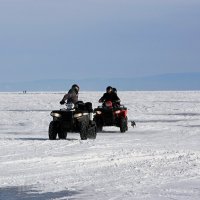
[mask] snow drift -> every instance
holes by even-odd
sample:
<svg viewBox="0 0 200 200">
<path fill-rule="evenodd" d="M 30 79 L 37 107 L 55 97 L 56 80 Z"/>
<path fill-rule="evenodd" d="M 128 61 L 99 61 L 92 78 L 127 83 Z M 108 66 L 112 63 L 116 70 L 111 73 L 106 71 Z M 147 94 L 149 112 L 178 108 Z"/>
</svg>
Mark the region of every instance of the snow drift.
<svg viewBox="0 0 200 200">
<path fill-rule="evenodd" d="M 17 93 L 0 93 L 0 112 L 1 116 L 0 127 L 0 199 L 91 199 L 101 200 L 106 199 L 131 199 L 151 200 L 160 199 L 199 200 L 200 194 L 200 92 L 119 92 L 119 96 L 124 104 L 128 107 L 128 114 L 129 120 L 135 120 L 138 125 L 134 129 L 129 125 L 129 131 L 124 134 L 120 133 L 119 128 L 115 127 L 105 127 L 103 132 L 98 134 L 96 140 L 81 141 L 78 133 L 68 133 L 68 140 L 60 140 L 52 141 L 48 140 L 48 125 L 51 120 L 50 111 L 62 107 L 58 104 L 64 93 L 29 93 L 25 94 Z M 94 108 L 98 105 L 97 101 L 102 94 L 98 92 L 81 92 L 79 98 L 84 101 L 92 101 Z"/>
</svg>

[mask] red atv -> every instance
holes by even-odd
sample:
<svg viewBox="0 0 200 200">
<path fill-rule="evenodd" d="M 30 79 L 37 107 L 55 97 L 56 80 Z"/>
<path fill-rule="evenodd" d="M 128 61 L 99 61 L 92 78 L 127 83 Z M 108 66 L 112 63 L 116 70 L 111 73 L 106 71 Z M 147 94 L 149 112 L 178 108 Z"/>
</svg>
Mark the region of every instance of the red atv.
<svg viewBox="0 0 200 200">
<path fill-rule="evenodd" d="M 103 126 L 115 126 L 119 127 L 121 132 L 123 133 L 127 131 L 128 129 L 128 123 L 127 112 L 127 108 L 122 105 L 116 105 L 111 102 L 112 101 L 107 101 L 102 104 L 102 106 L 98 106 L 95 110 L 94 108 L 94 120 L 96 123 L 97 128 L 97 132 L 101 132 L 103 128 Z"/>
</svg>

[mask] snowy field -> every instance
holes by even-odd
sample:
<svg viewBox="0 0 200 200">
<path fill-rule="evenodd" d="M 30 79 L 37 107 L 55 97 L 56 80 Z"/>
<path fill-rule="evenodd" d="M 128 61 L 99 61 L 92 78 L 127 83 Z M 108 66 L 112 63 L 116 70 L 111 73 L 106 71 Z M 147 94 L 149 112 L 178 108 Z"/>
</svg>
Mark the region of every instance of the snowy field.
<svg viewBox="0 0 200 200">
<path fill-rule="evenodd" d="M 124 134 L 120 133 L 119 128 L 113 127 L 105 127 L 103 132 L 98 134 L 96 140 L 81 141 L 78 133 L 69 133 L 67 140 L 48 141 L 48 126 L 51 119 L 50 112 L 54 109 L 63 108 L 58 104 L 65 93 L 0 93 L 0 200 L 28 199 L 43 200 L 55 199 L 120 200 L 200 200 L 200 92 L 118 92 L 123 104 L 128 107 L 128 119 L 136 121 L 136 128 L 132 128 L 129 122 L 129 130 Z M 79 100 L 91 101 L 94 107 L 98 106 L 97 100 L 101 97 L 102 92 L 80 92 Z"/>
</svg>

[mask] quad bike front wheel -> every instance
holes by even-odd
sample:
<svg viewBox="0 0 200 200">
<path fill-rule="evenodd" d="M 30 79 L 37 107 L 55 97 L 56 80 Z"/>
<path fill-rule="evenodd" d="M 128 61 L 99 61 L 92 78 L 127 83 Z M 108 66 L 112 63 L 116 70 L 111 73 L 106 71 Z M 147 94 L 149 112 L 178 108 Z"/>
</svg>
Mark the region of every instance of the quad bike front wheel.
<svg viewBox="0 0 200 200">
<path fill-rule="evenodd" d="M 60 130 L 58 133 L 59 140 L 60 139 L 66 139 L 67 137 L 67 132 L 65 131 Z"/>
<path fill-rule="evenodd" d="M 86 121 L 82 121 L 81 123 L 80 121 L 80 136 L 81 140 L 87 140 L 87 125 Z"/>
<path fill-rule="evenodd" d="M 49 139 L 52 140 L 56 140 L 57 135 L 58 131 L 58 122 L 54 121 L 51 121 L 49 125 L 49 132 L 48 130 L 49 135 Z"/>
<path fill-rule="evenodd" d="M 96 123 L 93 121 L 91 122 L 90 123 L 88 128 L 87 137 L 89 139 L 96 139 L 97 131 Z"/>
<path fill-rule="evenodd" d="M 101 120 L 97 118 L 96 120 L 95 118 L 97 132 L 102 132 L 103 128 L 103 125 Z"/>
<path fill-rule="evenodd" d="M 103 130 L 103 126 L 98 124 L 97 127 L 97 132 L 102 132 Z"/>
</svg>

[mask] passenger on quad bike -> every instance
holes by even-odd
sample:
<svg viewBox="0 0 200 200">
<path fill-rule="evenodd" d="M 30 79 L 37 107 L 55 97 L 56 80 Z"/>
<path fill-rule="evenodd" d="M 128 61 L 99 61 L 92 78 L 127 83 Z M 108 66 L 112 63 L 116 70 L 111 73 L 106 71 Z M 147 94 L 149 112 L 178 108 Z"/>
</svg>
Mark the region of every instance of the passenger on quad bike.
<svg viewBox="0 0 200 200">
<path fill-rule="evenodd" d="M 113 92 L 117 94 L 117 89 L 115 88 L 111 89 L 113 90 Z"/>
<path fill-rule="evenodd" d="M 112 88 L 113 94 L 114 92 L 117 96 L 117 89 L 116 88 Z M 119 106 L 120 106 L 120 101 L 115 102 L 116 105 Z"/>
<path fill-rule="evenodd" d="M 113 106 L 117 106 L 120 105 L 120 100 L 118 96 L 117 97 L 117 93 L 113 92 L 113 88 L 110 86 L 109 85 L 106 89 L 106 93 L 104 93 L 102 97 L 99 99 L 99 103 L 103 103 L 104 104 L 106 102 L 111 101 L 113 105 Z"/>
<path fill-rule="evenodd" d="M 77 84 L 73 84 L 71 88 L 68 92 L 69 93 L 65 94 L 63 98 L 60 102 L 61 105 L 65 104 L 65 103 L 67 99 L 67 104 L 73 103 L 74 104 L 78 102 L 78 97 L 79 89 L 80 89 L 78 85 Z"/>
</svg>

